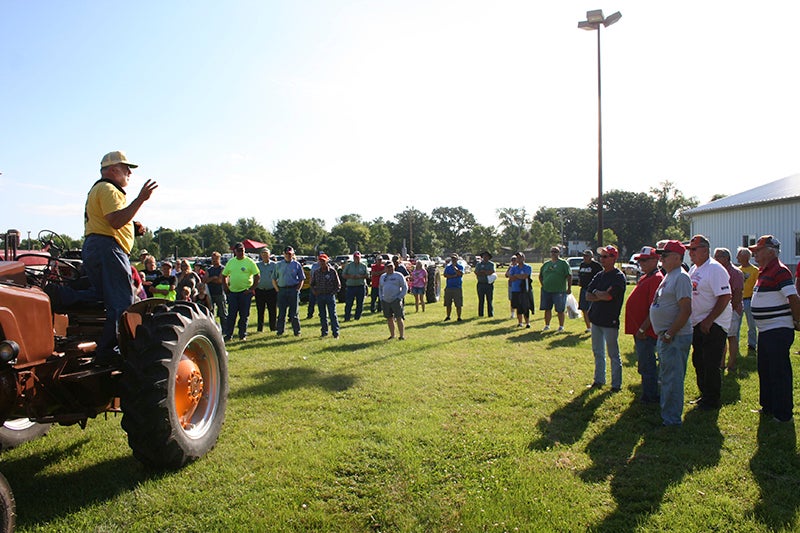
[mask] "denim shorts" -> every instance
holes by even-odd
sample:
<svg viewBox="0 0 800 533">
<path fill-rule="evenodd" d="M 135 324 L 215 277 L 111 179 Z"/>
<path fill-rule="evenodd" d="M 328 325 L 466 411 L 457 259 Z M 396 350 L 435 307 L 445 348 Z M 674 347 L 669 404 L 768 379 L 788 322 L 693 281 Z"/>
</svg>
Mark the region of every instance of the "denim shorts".
<svg viewBox="0 0 800 533">
<path fill-rule="evenodd" d="M 546 311 L 554 307 L 557 313 L 561 313 L 565 312 L 567 293 L 555 293 L 542 290 L 540 298 L 540 310 Z"/>
</svg>

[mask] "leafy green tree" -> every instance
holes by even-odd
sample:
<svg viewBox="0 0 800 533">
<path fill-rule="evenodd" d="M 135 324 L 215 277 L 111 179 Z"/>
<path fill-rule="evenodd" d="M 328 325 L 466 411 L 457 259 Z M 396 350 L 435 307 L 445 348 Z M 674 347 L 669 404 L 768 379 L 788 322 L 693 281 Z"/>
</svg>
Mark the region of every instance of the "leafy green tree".
<svg viewBox="0 0 800 533">
<path fill-rule="evenodd" d="M 431 217 L 433 221 L 435 230 L 443 245 L 445 250 L 451 252 L 465 252 L 469 246 L 469 236 L 471 231 L 477 223 L 476 219 L 470 211 L 463 207 L 440 207 L 433 209 Z"/>
<path fill-rule="evenodd" d="M 612 229 L 618 237 L 618 241 L 609 241 L 603 240 L 604 244 L 616 242 L 621 252 L 627 254 L 648 244 L 652 245 L 654 225 L 654 200 L 649 194 L 617 190 L 612 190 L 604 195 L 604 228 Z"/>
<path fill-rule="evenodd" d="M 329 233 L 323 228 L 324 220 L 312 218 L 308 219 L 290 220 L 286 219 L 278 221 L 275 226 L 274 232 L 276 249 L 281 250 L 287 246 L 292 246 L 298 254 L 309 255 L 315 254 L 320 244 Z"/>
<path fill-rule="evenodd" d="M 162 259 L 171 256 L 174 252 L 177 234 L 174 230 L 167 228 L 159 227 L 154 233 L 154 239 L 158 244 L 158 252 L 160 255 L 155 257 L 158 259 Z"/>
<path fill-rule="evenodd" d="M 339 218 L 340 222 L 332 228 L 330 233 L 331 237 L 341 238 L 345 243 L 346 251 L 341 253 L 350 253 L 357 250 L 364 249 L 369 241 L 370 237 L 369 227 L 365 223 L 349 219 L 342 221 Z"/>
<path fill-rule="evenodd" d="M 336 219 L 337 224 L 342 224 L 348 222 L 352 222 L 359 223 L 363 224 L 364 222 L 360 214 L 346 214 Z"/>
<path fill-rule="evenodd" d="M 682 212 L 697 206 L 699 201 L 694 197 L 687 198 L 682 192 L 678 190 L 672 182 L 665 180 L 649 190 L 654 198 L 654 222 L 653 237 L 655 241 L 666 238 L 668 232 L 676 240 L 684 240 L 689 237 L 690 227 L 689 221 L 682 216 Z M 675 228 L 680 232 L 671 231 L 668 228 Z"/>
<path fill-rule="evenodd" d="M 215 224 L 203 224 L 194 228 L 195 234 L 195 238 L 199 240 L 202 248 L 201 254 L 205 256 L 210 256 L 213 251 L 221 253 L 229 252 L 231 244 L 236 241 L 229 242 L 227 235 L 219 225 Z"/>
<path fill-rule="evenodd" d="M 470 233 L 470 250 L 477 254 L 485 250 L 495 255 L 500 248 L 500 238 L 495 227 L 476 224 Z"/>
<path fill-rule="evenodd" d="M 176 251 L 172 252 L 178 257 L 191 257 L 199 255 L 202 250 L 200 245 L 193 234 L 187 233 L 180 233 L 175 235 L 175 239 L 173 245 Z"/>
<path fill-rule="evenodd" d="M 497 215 L 502 229 L 501 236 L 501 244 L 515 251 L 522 250 L 527 248 L 530 240 L 530 225 L 532 220 L 529 214 L 525 208 L 501 208 L 496 210 Z"/>
<path fill-rule="evenodd" d="M 391 237 L 390 226 L 392 225 L 381 217 L 379 217 L 368 224 L 370 235 L 367 245 L 367 252 L 384 251 L 388 250 Z"/>
<path fill-rule="evenodd" d="M 535 252 L 545 255 L 553 245 L 557 245 L 561 242 L 559 230 L 549 221 L 541 223 L 535 219 L 531 225 L 530 233 L 531 237 L 530 247 Z"/>
<path fill-rule="evenodd" d="M 236 227 L 241 240 L 247 238 L 260 242 L 269 243 L 273 240 L 273 237 L 267 229 L 255 220 L 255 218 L 239 218 L 236 223 Z"/>
<path fill-rule="evenodd" d="M 596 213 L 593 213 L 590 209 L 571 207 L 559 208 L 541 207 L 534 216 L 534 219 L 542 223 L 546 222 L 550 222 L 561 232 L 563 222 L 563 236 L 564 244 L 570 241 L 590 241 L 592 235 L 596 235 L 597 225 Z"/>
<path fill-rule="evenodd" d="M 341 236 L 335 235 L 329 235 L 323 239 L 319 246 L 319 251 L 324 251 L 328 256 L 332 258 L 338 255 L 343 255 L 349 253 L 347 242 Z"/>
<path fill-rule="evenodd" d="M 228 222 L 223 222 L 218 225 L 221 230 L 225 233 L 226 237 L 227 245 L 225 248 L 226 252 L 236 242 L 238 242 L 245 238 L 244 236 L 240 234 L 238 227 Z M 223 252 L 223 249 L 218 251 Z"/>
<path fill-rule="evenodd" d="M 430 216 L 419 210 L 412 208 L 403 211 L 395 215 L 395 222 L 388 225 L 390 232 L 390 239 L 387 250 L 400 251 L 405 240 L 408 253 L 430 253 L 435 255 L 433 250 L 439 248 L 437 244 L 437 235 L 433 227 L 433 223 Z"/>
<path fill-rule="evenodd" d="M 147 228 L 144 235 L 135 238 L 134 250 L 132 250 L 131 257 L 138 259 L 141 250 L 146 249 L 151 256 L 160 257 L 160 250 L 156 239 L 153 232 Z"/>
</svg>

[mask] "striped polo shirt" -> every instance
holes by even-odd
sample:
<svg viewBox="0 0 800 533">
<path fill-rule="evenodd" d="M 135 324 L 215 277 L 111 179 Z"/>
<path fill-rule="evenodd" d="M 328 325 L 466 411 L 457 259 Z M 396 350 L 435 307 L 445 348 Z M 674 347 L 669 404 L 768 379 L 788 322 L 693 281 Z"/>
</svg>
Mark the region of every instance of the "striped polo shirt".
<svg viewBox="0 0 800 533">
<path fill-rule="evenodd" d="M 759 272 L 751 302 L 751 310 L 759 331 L 765 331 L 780 328 L 794 329 L 792 313 L 788 300 L 789 296 L 797 294 L 790 270 L 777 258 L 775 258 Z"/>
</svg>

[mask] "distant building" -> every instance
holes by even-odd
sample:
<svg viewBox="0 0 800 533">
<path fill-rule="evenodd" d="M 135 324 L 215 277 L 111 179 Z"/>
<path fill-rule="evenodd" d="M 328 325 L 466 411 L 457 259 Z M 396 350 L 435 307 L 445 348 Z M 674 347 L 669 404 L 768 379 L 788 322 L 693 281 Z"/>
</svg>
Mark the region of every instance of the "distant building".
<svg viewBox="0 0 800 533">
<path fill-rule="evenodd" d="M 702 234 L 708 237 L 713 248 L 720 247 L 729 248 L 734 256 L 737 247 L 753 245 L 761 235 L 772 234 L 781 241 L 780 259 L 787 265 L 796 265 L 800 260 L 800 173 L 687 210 L 682 214 L 690 219 L 691 234 Z"/>
</svg>

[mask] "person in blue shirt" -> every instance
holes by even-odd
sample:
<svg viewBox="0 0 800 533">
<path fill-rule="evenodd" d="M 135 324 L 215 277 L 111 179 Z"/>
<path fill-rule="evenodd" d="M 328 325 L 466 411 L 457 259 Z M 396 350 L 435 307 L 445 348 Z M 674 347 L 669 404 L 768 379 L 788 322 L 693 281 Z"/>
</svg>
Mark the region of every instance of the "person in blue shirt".
<svg viewBox="0 0 800 533">
<path fill-rule="evenodd" d="M 284 261 L 278 262 L 273 273 L 273 286 L 278 293 L 277 298 L 278 315 L 276 323 L 276 335 L 283 336 L 288 312 L 295 337 L 301 335 L 300 322 L 298 316 L 299 294 L 305 279 L 305 274 L 302 267 L 295 257 L 293 248 L 289 246 L 284 249 Z"/>
<path fill-rule="evenodd" d="M 462 280 L 464 269 L 458 262 L 458 255 L 454 253 L 451 255 L 449 263 L 445 268 L 443 274 L 446 279 L 446 285 L 444 295 L 444 302 L 446 309 L 446 316 L 445 321 L 451 320 L 451 309 L 453 304 L 456 306 L 457 321 L 462 321 L 462 309 L 463 303 Z"/>
</svg>

